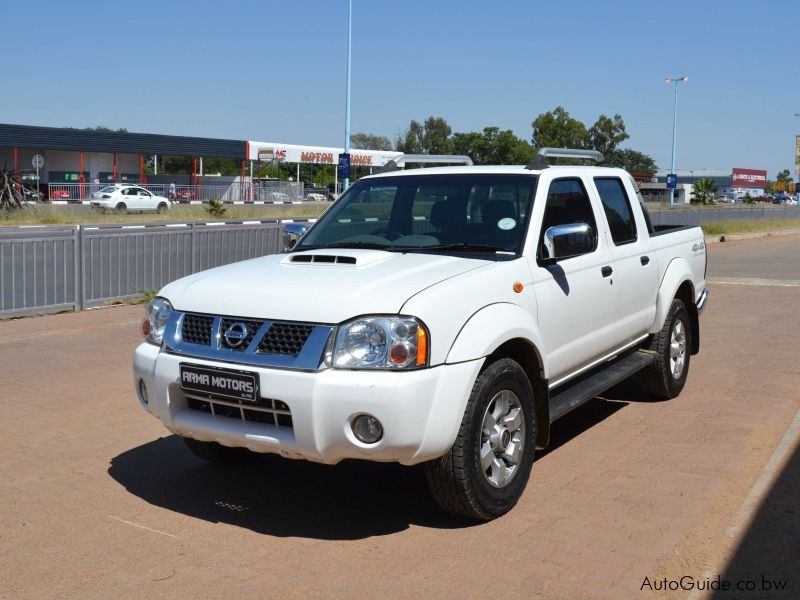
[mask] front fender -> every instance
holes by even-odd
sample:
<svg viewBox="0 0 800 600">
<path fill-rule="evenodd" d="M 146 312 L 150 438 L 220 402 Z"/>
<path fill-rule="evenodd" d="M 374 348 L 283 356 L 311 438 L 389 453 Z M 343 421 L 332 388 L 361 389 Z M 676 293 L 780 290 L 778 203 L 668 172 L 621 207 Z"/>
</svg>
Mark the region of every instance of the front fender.
<svg viewBox="0 0 800 600">
<path fill-rule="evenodd" d="M 671 304 L 677 293 L 679 288 L 684 282 L 688 281 L 692 287 L 692 299 L 696 298 L 694 289 L 693 274 L 690 264 L 685 258 L 675 258 L 668 265 L 659 287 L 656 303 L 656 314 L 650 333 L 654 334 L 660 331 L 664 323 Z"/>
<path fill-rule="evenodd" d="M 537 349 L 541 367 L 546 379 L 548 371 L 546 358 L 547 354 L 542 342 L 536 322 L 532 315 L 520 306 L 509 303 L 495 303 L 482 308 L 471 316 L 457 335 L 447 355 L 446 362 L 451 363 L 463 362 L 485 357 L 491 354 L 504 343 L 510 340 L 520 338 L 529 341 Z"/>
</svg>

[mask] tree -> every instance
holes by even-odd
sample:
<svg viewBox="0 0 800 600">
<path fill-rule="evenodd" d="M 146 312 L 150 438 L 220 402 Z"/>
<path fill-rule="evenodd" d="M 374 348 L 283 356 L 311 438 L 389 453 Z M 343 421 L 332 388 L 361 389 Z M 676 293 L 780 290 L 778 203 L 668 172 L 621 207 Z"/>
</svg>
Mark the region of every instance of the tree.
<svg viewBox="0 0 800 600">
<path fill-rule="evenodd" d="M 401 152 L 408 154 L 418 154 L 423 152 L 423 141 L 424 131 L 423 127 L 419 122 L 412 120 L 409 126 L 400 136 L 396 141 L 396 149 Z"/>
<path fill-rule="evenodd" d="M 424 122 L 423 149 L 426 154 L 452 154 L 453 150 L 453 144 L 451 137 L 452 130 L 447 121 L 440 117 L 435 117 L 431 116 Z"/>
<path fill-rule="evenodd" d="M 115 130 L 111 128 L 104 126 L 97 126 L 93 127 L 87 127 L 83 129 L 89 131 L 105 132 L 128 133 L 128 130 L 125 128 L 119 128 Z"/>
<path fill-rule="evenodd" d="M 789 169 L 784 169 L 783 171 L 779 172 L 776 178 L 776 181 L 784 184 L 784 186 L 787 186 L 793 182 L 793 178 Z"/>
<path fill-rule="evenodd" d="M 534 148 L 552 147 L 557 148 L 586 148 L 589 143 L 589 134 L 584 124 L 580 121 L 571 117 L 563 107 L 559 106 L 552 111 L 541 114 L 532 122 L 533 131 L 531 141 Z"/>
<path fill-rule="evenodd" d="M 704 178 L 699 180 L 694 184 L 691 198 L 691 202 L 695 204 L 713 204 L 714 195 L 716 191 L 716 187 L 712 179 Z"/>
<path fill-rule="evenodd" d="M 501 130 L 497 127 L 487 127 L 481 132 L 454 133 L 452 138 L 453 142 L 453 151 L 457 154 L 464 154 L 470 157 L 474 163 L 487 165 L 498 164 L 527 164 L 533 156 L 533 148 L 525 141 L 519 138 L 510 130 Z"/>
<path fill-rule="evenodd" d="M 622 168 L 631 173 L 653 175 L 657 172 L 658 168 L 652 157 L 632 149 L 623 149 L 621 150 L 616 150 L 609 155 L 605 155 L 606 163 L 611 166 Z"/>
<path fill-rule="evenodd" d="M 613 119 L 605 115 L 601 115 L 588 132 L 589 146 L 593 149 L 600 151 L 606 158 L 610 157 L 616 150 L 618 145 L 631 137 L 627 133 L 623 119 L 620 114 L 615 114 Z"/>
<path fill-rule="evenodd" d="M 397 150 L 409 154 L 451 154 L 453 150 L 453 141 L 451 137 L 452 130 L 446 120 L 440 117 L 431 116 L 425 120 L 424 125 L 412 119 L 408 129 L 403 132 L 396 142 Z"/>
<path fill-rule="evenodd" d="M 364 133 L 356 133 L 351 135 L 350 142 L 351 147 L 357 149 L 382 150 L 392 150 L 392 143 L 388 137 L 375 135 Z"/>
</svg>

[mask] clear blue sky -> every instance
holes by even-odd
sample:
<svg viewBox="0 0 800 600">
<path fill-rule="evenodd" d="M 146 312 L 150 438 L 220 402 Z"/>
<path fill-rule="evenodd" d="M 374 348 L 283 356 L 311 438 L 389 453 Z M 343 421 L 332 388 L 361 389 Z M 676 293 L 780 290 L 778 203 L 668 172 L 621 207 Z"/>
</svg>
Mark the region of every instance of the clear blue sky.
<svg viewBox="0 0 800 600">
<path fill-rule="evenodd" d="M 750 1 L 684 0 L 654 3 L 629 0 L 550 2 L 523 0 L 484 2 L 445 0 L 354 0 L 352 131 L 394 136 L 412 120 L 442 115 L 456 131 L 478 130 L 491 125 L 513 129 L 518 136 L 530 139 L 532 118 L 559 105 L 590 125 L 599 114 L 621 113 L 632 138 L 626 144 L 653 156 L 661 168 L 669 167 L 672 129 L 672 89 L 663 82 L 664 76 L 689 75 L 679 94 L 678 169 L 767 168 L 772 178 L 778 169 L 793 168 L 794 135 L 800 132 L 800 85 L 798 76 L 800 4 L 797 0 Z M 0 122 L 75 127 L 102 125 L 134 131 L 329 145 L 343 144 L 347 0 L 319 0 L 270 2 L 206 1 L 68 2 L 41 0 L 34 2 L 8 2 L 3 7 L 4 83 L 0 101 Z"/>
</svg>

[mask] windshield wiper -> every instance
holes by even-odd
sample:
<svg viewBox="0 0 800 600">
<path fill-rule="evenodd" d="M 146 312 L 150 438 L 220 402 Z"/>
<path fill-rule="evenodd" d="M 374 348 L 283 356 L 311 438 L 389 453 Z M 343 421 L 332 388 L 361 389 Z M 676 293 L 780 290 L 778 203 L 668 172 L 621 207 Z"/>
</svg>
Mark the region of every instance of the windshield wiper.
<svg viewBox="0 0 800 600">
<path fill-rule="evenodd" d="M 413 247 L 414 250 L 441 250 L 445 251 L 449 250 L 469 252 L 513 252 L 504 247 L 500 247 L 484 244 L 480 244 L 460 242 L 461 243 L 442 244 L 427 246 L 421 246 Z"/>
</svg>

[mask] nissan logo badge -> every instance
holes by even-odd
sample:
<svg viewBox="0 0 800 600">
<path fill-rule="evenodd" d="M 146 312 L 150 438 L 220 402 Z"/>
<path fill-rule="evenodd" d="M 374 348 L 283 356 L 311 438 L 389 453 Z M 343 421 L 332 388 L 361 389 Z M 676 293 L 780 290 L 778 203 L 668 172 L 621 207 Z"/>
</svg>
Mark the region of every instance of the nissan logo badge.
<svg viewBox="0 0 800 600">
<path fill-rule="evenodd" d="M 230 325 L 223 334 L 223 336 L 228 346 L 232 348 L 238 348 L 245 342 L 248 336 L 248 329 L 246 324 L 241 322 L 237 322 Z"/>
</svg>

